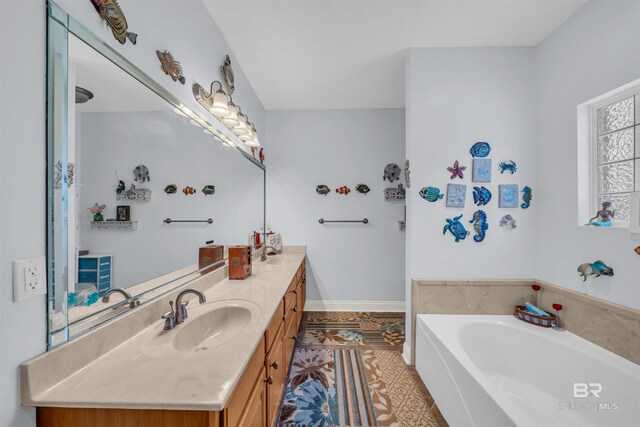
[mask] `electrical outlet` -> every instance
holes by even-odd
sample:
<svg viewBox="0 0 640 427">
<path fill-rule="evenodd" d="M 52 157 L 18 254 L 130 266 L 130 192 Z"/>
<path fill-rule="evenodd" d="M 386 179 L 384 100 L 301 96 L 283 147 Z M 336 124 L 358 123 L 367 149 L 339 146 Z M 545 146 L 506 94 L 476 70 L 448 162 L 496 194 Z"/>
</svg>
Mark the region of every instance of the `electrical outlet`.
<svg viewBox="0 0 640 427">
<path fill-rule="evenodd" d="M 13 275 L 14 301 L 20 301 L 46 294 L 46 262 L 44 257 L 39 258 L 19 260 L 13 261 Z"/>
</svg>

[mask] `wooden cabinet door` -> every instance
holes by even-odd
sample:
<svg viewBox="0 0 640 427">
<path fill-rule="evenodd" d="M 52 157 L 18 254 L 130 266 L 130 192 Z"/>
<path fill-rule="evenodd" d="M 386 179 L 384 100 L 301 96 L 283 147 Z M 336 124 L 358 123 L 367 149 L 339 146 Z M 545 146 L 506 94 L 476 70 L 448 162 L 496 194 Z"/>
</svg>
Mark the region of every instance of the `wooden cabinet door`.
<svg viewBox="0 0 640 427">
<path fill-rule="evenodd" d="M 267 378 L 267 419 L 270 426 L 275 425 L 278 409 L 284 389 L 287 366 L 285 362 L 283 342 L 284 336 L 284 322 L 282 322 L 282 326 L 279 330 L 270 352 L 266 360 Z"/>
<path fill-rule="evenodd" d="M 247 401 L 242 414 L 238 422 L 237 426 L 248 427 L 264 427 L 268 425 L 266 416 L 267 412 L 267 392 L 265 378 L 265 369 L 263 368 L 260 373 L 256 382 Z"/>
</svg>

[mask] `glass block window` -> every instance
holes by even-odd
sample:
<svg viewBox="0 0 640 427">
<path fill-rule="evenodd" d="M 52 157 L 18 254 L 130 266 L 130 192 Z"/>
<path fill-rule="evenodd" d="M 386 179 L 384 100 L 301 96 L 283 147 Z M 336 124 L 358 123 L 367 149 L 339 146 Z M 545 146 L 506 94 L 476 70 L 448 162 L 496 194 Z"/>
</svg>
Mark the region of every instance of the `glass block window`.
<svg viewBox="0 0 640 427">
<path fill-rule="evenodd" d="M 595 208 L 599 210 L 603 201 L 610 201 L 615 212 L 614 224 L 620 226 L 628 226 L 630 217 L 630 192 L 640 191 L 640 92 L 605 101 L 604 105 L 595 108 L 592 127 L 594 148 L 593 152 L 595 160 L 593 173 L 596 180 L 594 201 L 596 204 Z"/>
</svg>

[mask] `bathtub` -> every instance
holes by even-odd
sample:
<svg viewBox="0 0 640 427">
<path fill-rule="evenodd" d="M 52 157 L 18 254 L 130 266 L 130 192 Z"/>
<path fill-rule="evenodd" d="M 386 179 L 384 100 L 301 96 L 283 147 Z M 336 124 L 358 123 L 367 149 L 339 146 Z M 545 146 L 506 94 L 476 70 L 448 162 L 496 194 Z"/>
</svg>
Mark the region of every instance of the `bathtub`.
<svg viewBox="0 0 640 427">
<path fill-rule="evenodd" d="M 508 426 L 565 427 L 575 426 L 640 427 L 640 366 L 606 350 L 567 331 L 560 332 L 527 324 L 509 315 L 418 315 L 416 323 L 416 368 L 444 416 L 451 427 L 504 427 Z"/>
</svg>

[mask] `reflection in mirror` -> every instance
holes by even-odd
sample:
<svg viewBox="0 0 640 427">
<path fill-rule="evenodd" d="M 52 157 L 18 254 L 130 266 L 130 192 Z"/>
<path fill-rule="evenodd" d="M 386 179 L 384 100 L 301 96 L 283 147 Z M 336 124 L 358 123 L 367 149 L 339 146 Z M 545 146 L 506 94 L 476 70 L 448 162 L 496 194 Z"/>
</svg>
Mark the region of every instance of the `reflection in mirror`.
<svg viewBox="0 0 640 427">
<path fill-rule="evenodd" d="M 79 38 L 57 25 L 50 34 L 50 53 L 60 50 L 50 62 L 49 71 L 61 67 L 65 72 L 49 73 L 50 99 L 57 101 L 53 106 L 55 119 L 49 124 L 50 212 L 50 239 L 49 258 L 51 273 L 49 296 L 49 344 L 53 346 L 200 275 L 198 262 L 199 248 L 211 241 L 216 245 L 246 244 L 250 234 L 263 228 L 264 171 L 228 144 L 220 141 L 194 121 Z M 57 37 L 51 36 L 58 29 Z"/>
</svg>

